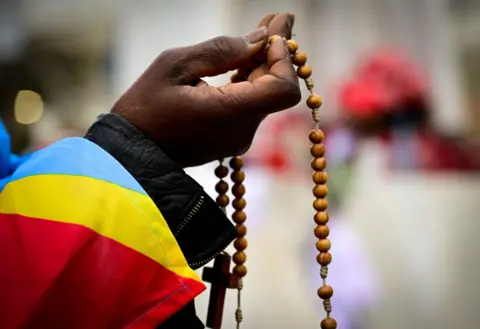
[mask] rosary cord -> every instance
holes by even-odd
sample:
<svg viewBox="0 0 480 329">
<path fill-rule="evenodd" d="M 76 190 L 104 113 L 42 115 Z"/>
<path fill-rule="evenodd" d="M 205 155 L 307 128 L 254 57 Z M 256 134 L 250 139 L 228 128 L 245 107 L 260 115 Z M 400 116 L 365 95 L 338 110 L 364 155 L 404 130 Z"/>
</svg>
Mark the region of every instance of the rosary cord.
<svg viewBox="0 0 480 329">
<path fill-rule="evenodd" d="M 315 198 L 313 206 L 316 211 L 314 218 L 317 225 L 314 231 L 315 235 L 318 239 L 316 245 L 318 252 L 317 261 L 321 267 L 320 274 L 323 283 L 317 292 L 318 296 L 323 300 L 323 305 L 327 316 L 321 321 L 320 326 L 323 329 L 336 329 L 337 325 L 336 320 L 330 317 L 332 309 L 330 299 L 333 294 L 333 288 L 327 285 L 328 264 L 330 263 L 332 258 L 329 252 L 331 245 L 328 236 L 330 231 L 327 223 L 329 218 L 327 212 L 328 202 L 326 198 L 328 191 L 326 184 L 328 175 L 325 170 L 326 166 L 324 139 L 324 135 L 323 131 L 319 129 L 320 113 L 320 108 L 322 104 L 322 98 L 313 92 L 314 84 L 312 77 L 312 68 L 306 64 L 307 60 L 307 54 L 302 51 L 298 51 L 298 43 L 293 40 L 288 40 L 287 44 L 292 57 L 293 64 L 297 66 L 297 74 L 299 78 L 304 80 L 309 93 L 306 103 L 312 114 L 312 118 L 315 123 L 315 129 L 310 133 L 309 138 L 312 145 L 310 151 L 313 158 L 311 166 L 314 171 L 312 178 L 315 184 L 313 191 Z"/>
<path fill-rule="evenodd" d="M 243 170 L 243 159 L 240 157 L 233 157 L 230 161 L 230 166 L 232 170 L 231 178 L 233 185 L 231 190 L 234 197 L 232 205 L 235 210 L 232 215 L 232 219 L 236 224 L 237 238 L 234 242 L 234 247 L 236 251 L 233 256 L 233 262 L 236 264 L 233 269 L 233 274 L 237 281 L 237 308 L 235 314 L 236 328 L 239 329 L 240 325 L 243 320 L 243 316 L 241 304 L 241 292 L 243 288 L 243 278 L 247 273 L 247 269 L 245 265 L 246 259 L 245 251 L 248 245 L 246 237 L 247 229 L 245 225 L 246 217 L 244 210 L 246 206 L 246 201 L 243 197 L 247 191 L 243 183 L 245 179 L 245 174 Z"/>
</svg>

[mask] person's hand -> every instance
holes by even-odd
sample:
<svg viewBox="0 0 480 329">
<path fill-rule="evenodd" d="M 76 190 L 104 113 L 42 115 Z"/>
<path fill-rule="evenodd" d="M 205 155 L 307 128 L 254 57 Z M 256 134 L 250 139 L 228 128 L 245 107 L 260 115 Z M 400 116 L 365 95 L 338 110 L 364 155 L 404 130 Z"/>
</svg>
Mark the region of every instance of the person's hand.
<svg viewBox="0 0 480 329">
<path fill-rule="evenodd" d="M 301 100 L 298 78 L 291 62 L 285 38 L 290 38 L 294 20 L 292 14 L 265 15 L 260 22 L 261 27 L 246 35 L 237 37 L 222 36 L 192 46 L 172 49 L 163 52 L 113 107 L 112 112 L 121 115 L 132 123 L 163 149 L 172 159 L 184 167 L 198 165 L 218 159 L 244 153 L 250 146 L 258 126 L 268 114 L 287 109 L 297 104 Z M 215 76 L 238 69 L 246 73 L 238 82 L 219 87 L 208 86 L 201 78 Z M 281 36 L 272 40 L 265 53 L 266 57 L 264 62 L 258 63 L 259 54 L 264 53 L 268 38 L 273 35 Z M 256 59 L 259 66 L 254 68 L 252 64 Z"/>
</svg>

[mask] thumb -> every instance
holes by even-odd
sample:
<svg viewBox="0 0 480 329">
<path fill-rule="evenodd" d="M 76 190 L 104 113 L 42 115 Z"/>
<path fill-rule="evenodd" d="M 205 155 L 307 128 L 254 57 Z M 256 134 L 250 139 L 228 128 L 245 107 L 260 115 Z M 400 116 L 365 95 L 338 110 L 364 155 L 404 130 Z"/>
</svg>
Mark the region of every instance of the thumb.
<svg viewBox="0 0 480 329">
<path fill-rule="evenodd" d="M 266 27 L 260 27 L 243 36 L 234 37 L 228 36 L 220 36 L 192 46 L 177 48 L 173 49 L 162 54 L 163 60 L 160 62 L 167 62 L 170 66 L 169 73 L 171 78 L 182 84 L 190 84 L 200 78 L 211 76 L 216 76 L 237 69 L 253 58 L 257 53 L 263 49 L 266 44 L 268 36 Z"/>
</svg>

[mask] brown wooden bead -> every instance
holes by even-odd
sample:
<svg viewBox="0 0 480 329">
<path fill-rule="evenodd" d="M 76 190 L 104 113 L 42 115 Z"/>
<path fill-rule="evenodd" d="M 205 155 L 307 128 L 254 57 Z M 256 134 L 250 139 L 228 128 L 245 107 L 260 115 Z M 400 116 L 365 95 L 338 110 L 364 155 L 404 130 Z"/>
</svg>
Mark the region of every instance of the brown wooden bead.
<svg viewBox="0 0 480 329">
<path fill-rule="evenodd" d="M 246 206 L 246 200 L 243 198 L 233 199 L 232 205 L 235 210 L 241 210 L 245 208 Z"/>
<path fill-rule="evenodd" d="M 321 184 L 317 184 L 313 189 L 313 193 L 315 197 L 320 198 L 324 198 L 326 197 L 328 193 L 328 189 L 327 185 Z"/>
<path fill-rule="evenodd" d="M 328 226 L 324 225 L 319 225 L 315 228 L 314 232 L 315 236 L 319 239 L 323 239 L 327 238 L 330 232 L 330 230 Z"/>
<path fill-rule="evenodd" d="M 234 248 L 238 251 L 242 251 L 246 249 L 248 245 L 248 240 L 243 237 L 239 238 L 234 241 Z"/>
<path fill-rule="evenodd" d="M 320 96 L 316 94 L 311 94 L 313 95 L 309 95 L 306 102 L 308 107 L 311 109 L 316 109 L 320 108 L 323 102 L 321 96 Z"/>
<path fill-rule="evenodd" d="M 279 35 L 275 35 L 271 36 L 268 40 L 268 42 L 269 44 L 281 38 Z"/>
<path fill-rule="evenodd" d="M 306 79 L 310 77 L 312 73 L 312 69 L 311 67 L 307 65 L 303 65 L 303 66 L 298 67 L 297 72 L 298 77 L 302 79 Z"/>
<path fill-rule="evenodd" d="M 328 207 L 328 203 L 327 199 L 317 199 L 313 202 L 313 206 L 316 211 L 325 211 Z"/>
<path fill-rule="evenodd" d="M 328 223 L 329 219 L 328 213 L 325 211 L 318 211 L 314 216 L 314 220 L 317 225 L 324 225 Z"/>
<path fill-rule="evenodd" d="M 320 143 L 315 143 L 317 144 L 313 144 L 310 149 L 312 157 L 323 157 L 325 154 L 325 148 L 324 144 Z"/>
<path fill-rule="evenodd" d="M 302 51 L 297 51 L 292 57 L 292 61 L 294 65 L 300 66 L 304 65 L 307 61 L 307 53 Z"/>
<path fill-rule="evenodd" d="M 233 274 L 237 276 L 238 277 L 242 278 L 247 274 L 247 270 L 246 266 L 242 265 L 236 265 L 233 269 Z"/>
<path fill-rule="evenodd" d="M 220 165 L 215 169 L 215 173 L 216 177 L 220 178 L 220 179 L 224 178 L 228 175 L 228 171 L 229 171 L 228 167 L 221 165 Z"/>
<path fill-rule="evenodd" d="M 241 170 L 236 171 L 232 172 L 231 176 L 231 180 L 235 183 L 242 183 L 245 179 L 245 173 Z"/>
<path fill-rule="evenodd" d="M 324 139 L 325 136 L 323 131 L 319 129 L 314 129 L 316 130 L 312 130 L 309 135 L 309 140 L 314 144 L 321 143 L 325 140 Z"/>
<path fill-rule="evenodd" d="M 244 264 L 246 261 L 246 254 L 242 251 L 238 251 L 234 253 L 232 258 L 234 263 L 238 265 Z"/>
<path fill-rule="evenodd" d="M 325 286 L 320 287 L 317 292 L 319 297 L 322 299 L 330 299 L 333 295 L 334 292 L 332 287 L 327 285 L 323 285 Z"/>
<path fill-rule="evenodd" d="M 317 263 L 322 266 L 326 266 L 330 264 L 332 260 L 332 255 L 328 252 L 320 252 L 317 256 Z"/>
<path fill-rule="evenodd" d="M 312 169 L 316 171 L 321 171 L 325 169 L 327 164 L 326 159 L 323 157 L 320 157 L 312 159 L 311 166 Z"/>
<path fill-rule="evenodd" d="M 229 203 L 229 197 L 227 195 L 223 194 L 217 196 L 216 200 L 217 204 L 221 207 L 226 207 Z"/>
<path fill-rule="evenodd" d="M 246 220 L 246 214 L 244 211 L 238 210 L 233 212 L 232 217 L 233 221 L 237 224 L 243 224 Z"/>
<path fill-rule="evenodd" d="M 246 189 L 244 185 L 242 184 L 234 184 L 232 187 L 232 193 L 235 197 L 239 198 L 243 196 L 246 192 Z"/>
<path fill-rule="evenodd" d="M 243 159 L 240 157 L 232 157 L 229 163 L 231 168 L 235 170 L 241 170 L 244 164 Z"/>
<path fill-rule="evenodd" d="M 328 173 L 324 171 L 317 171 L 313 173 L 312 178 L 313 182 L 317 184 L 325 184 L 328 180 Z"/>
<path fill-rule="evenodd" d="M 287 43 L 288 49 L 290 53 L 291 54 L 295 54 L 297 52 L 298 48 L 299 47 L 297 42 L 294 40 L 288 40 Z"/>
<path fill-rule="evenodd" d="M 330 317 L 326 317 L 328 318 L 324 318 L 321 322 L 321 329 L 337 329 L 337 324 L 336 320 Z"/>
<path fill-rule="evenodd" d="M 247 228 L 246 225 L 241 224 L 237 224 L 239 225 L 236 225 L 237 237 L 240 238 L 245 236 L 247 232 Z"/>
<path fill-rule="evenodd" d="M 215 188 L 216 192 L 220 194 L 224 194 L 228 192 L 228 187 L 229 189 L 228 183 L 225 181 L 221 180 L 216 184 Z"/>
<path fill-rule="evenodd" d="M 317 250 L 321 252 L 325 252 L 329 251 L 331 247 L 331 244 L 330 240 L 326 239 L 322 239 L 317 241 L 316 246 Z"/>
</svg>

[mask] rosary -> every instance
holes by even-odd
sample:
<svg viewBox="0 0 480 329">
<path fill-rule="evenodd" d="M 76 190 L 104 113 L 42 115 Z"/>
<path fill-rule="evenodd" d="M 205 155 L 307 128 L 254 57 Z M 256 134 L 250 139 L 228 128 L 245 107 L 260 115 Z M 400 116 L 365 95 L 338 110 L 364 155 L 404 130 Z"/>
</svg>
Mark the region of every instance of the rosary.
<svg viewBox="0 0 480 329">
<path fill-rule="evenodd" d="M 310 132 L 309 139 L 312 144 L 310 152 L 313 157 L 310 167 L 314 170 L 312 178 L 314 183 L 313 194 L 315 198 L 313 205 L 315 211 L 314 220 L 317 225 L 314 231 L 317 240 L 316 247 L 319 252 L 316 259 L 320 267 L 320 275 L 324 283 L 317 291 L 318 295 L 323 301 L 326 316 L 320 323 L 321 329 L 337 329 L 336 320 L 330 316 L 332 309 L 330 299 L 333 294 L 333 288 L 327 284 L 328 266 L 333 258 L 329 252 L 331 244 L 328 238 L 329 228 L 327 224 L 329 217 L 326 211 L 328 204 L 326 197 L 328 192 L 326 184 L 328 176 L 325 170 L 326 166 L 324 139 L 324 133 L 319 128 L 320 113 L 319 109 L 322 104 L 322 98 L 313 92 L 314 84 L 312 77 L 312 68 L 306 64 L 307 60 L 307 53 L 298 50 L 298 43 L 293 40 L 288 40 L 287 43 L 293 64 L 297 66 L 297 74 L 299 78 L 304 80 L 309 93 L 306 104 L 312 111 L 312 118 L 316 124 L 315 129 Z M 205 268 L 202 277 L 204 281 L 211 283 L 211 289 L 206 326 L 213 329 L 221 329 L 225 295 L 227 289 L 237 289 L 237 309 L 235 313 L 236 328 L 239 329 L 243 318 L 241 306 L 241 293 L 243 286 L 243 279 L 247 273 L 245 251 L 248 245 L 246 237 L 247 229 L 245 222 L 247 217 L 245 212 L 246 202 L 244 197 L 246 190 L 244 185 L 245 175 L 243 169 L 243 159 L 237 156 L 232 158 L 229 163 L 232 172 L 230 177 L 233 184 L 231 191 L 233 198 L 232 205 L 234 209 L 232 219 L 236 226 L 237 236 L 233 245 L 236 251 L 231 258 L 226 252 L 219 255 L 215 258 L 213 268 Z M 229 185 L 224 179 L 228 176 L 229 168 L 223 164 L 223 159 L 215 170 L 215 175 L 221 180 L 216 184 L 215 189 L 218 194 L 216 202 L 226 214 L 226 207 L 229 203 L 229 198 L 226 193 L 229 189 Z M 230 274 L 230 264 L 232 259 L 235 266 Z M 279 36 L 274 36 L 268 41 L 271 41 Z"/>
</svg>

